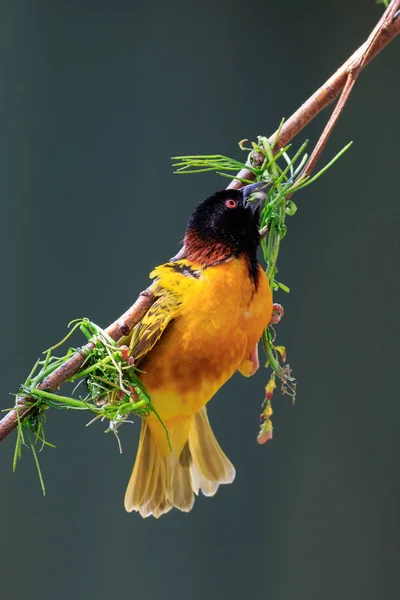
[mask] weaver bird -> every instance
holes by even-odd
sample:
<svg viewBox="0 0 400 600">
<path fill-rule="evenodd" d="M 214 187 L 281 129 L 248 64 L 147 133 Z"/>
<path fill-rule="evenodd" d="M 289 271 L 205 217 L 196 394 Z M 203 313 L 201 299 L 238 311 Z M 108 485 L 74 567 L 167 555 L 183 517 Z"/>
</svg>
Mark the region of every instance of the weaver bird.
<svg viewBox="0 0 400 600">
<path fill-rule="evenodd" d="M 206 404 L 238 369 L 245 376 L 251 376 L 258 367 L 258 342 L 272 315 L 272 297 L 267 277 L 258 262 L 260 203 L 266 196 L 267 184 L 256 183 L 237 190 L 222 190 L 199 204 L 190 217 L 184 241 L 184 258 L 166 263 L 154 269 L 150 275 L 154 280 L 150 289 L 157 300 L 131 333 L 130 352 L 140 370 L 138 374 L 151 398 L 152 403 L 168 430 L 171 448 L 161 423 L 153 413 L 147 418 L 143 419 L 135 465 L 125 495 L 126 511 L 139 511 L 143 518 L 152 515 L 156 518 L 175 507 L 185 513 L 191 510 L 200 489 L 205 496 L 214 496 L 220 484 L 230 484 L 235 478 L 235 469 L 218 444 L 207 417 Z"/>
</svg>

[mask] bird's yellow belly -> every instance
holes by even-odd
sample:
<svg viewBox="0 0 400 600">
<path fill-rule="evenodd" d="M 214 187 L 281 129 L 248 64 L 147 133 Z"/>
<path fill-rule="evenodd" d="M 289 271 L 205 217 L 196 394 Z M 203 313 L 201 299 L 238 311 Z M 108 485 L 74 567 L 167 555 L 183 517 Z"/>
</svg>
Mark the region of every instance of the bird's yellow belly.
<svg viewBox="0 0 400 600">
<path fill-rule="evenodd" d="M 143 369 L 147 371 L 140 376 L 150 396 L 153 404 L 163 420 L 170 420 L 195 414 L 213 397 L 218 390 L 234 373 L 246 357 L 247 341 L 246 336 L 239 330 L 228 339 L 223 335 L 213 337 L 209 336 L 208 349 L 203 346 L 204 339 L 199 345 L 194 338 L 191 344 L 178 346 L 178 342 L 189 332 L 178 327 L 168 333 L 175 340 L 171 344 L 171 351 L 163 351 L 160 344 L 159 352 L 153 352 L 145 362 Z"/>
<path fill-rule="evenodd" d="M 245 260 L 233 259 L 222 268 L 216 267 L 207 268 L 204 278 L 204 295 L 197 289 L 193 296 L 186 299 L 180 316 L 170 326 L 140 365 L 144 372 L 140 376 L 160 417 L 170 427 L 176 421 L 184 421 L 200 410 L 235 372 L 249 355 L 270 321 L 272 312 L 272 298 L 267 279 L 261 268 L 257 288 L 249 278 Z"/>
</svg>

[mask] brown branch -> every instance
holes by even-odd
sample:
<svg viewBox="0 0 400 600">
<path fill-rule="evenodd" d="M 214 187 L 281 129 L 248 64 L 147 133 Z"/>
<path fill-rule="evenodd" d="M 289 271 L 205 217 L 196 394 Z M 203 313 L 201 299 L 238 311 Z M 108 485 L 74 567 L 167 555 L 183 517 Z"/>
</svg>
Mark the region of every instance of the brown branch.
<svg viewBox="0 0 400 600">
<path fill-rule="evenodd" d="M 341 97 L 305 168 L 308 175 L 316 163 L 341 113 L 359 73 L 384 47 L 400 33 L 400 0 L 393 0 L 365 43 L 352 55 L 332 77 L 323 85 L 284 123 L 275 146 L 276 150 L 283 147 L 303 129 L 321 110 L 332 103 L 342 91 Z M 139 296 L 133 306 L 116 321 L 107 328 L 106 332 L 116 341 L 122 337 L 129 334 L 132 329 L 142 318 L 155 300 L 150 290 L 144 290 Z M 80 370 L 85 360 L 84 354 L 77 353 L 45 379 L 38 387 L 50 391 L 56 390 L 69 378 Z M 22 421 L 32 409 L 29 398 L 17 398 L 17 408 L 9 412 L 0 422 L 0 442 L 18 426 L 18 420 Z M 246 179 L 253 180 L 255 175 L 248 169 L 242 169 L 237 176 Z M 235 178 L 228 187 L 237 189 L 244 185 Z M 277 131 L 270 138 L 271 144 L 275 139 Z M 89 343 L 84 347 L 90 350 L 93 346 Z"/>
<path fill-rule="evenodd" d="M 105 331 L 112 339 L 116 341 L 122 337 L 129 334 L 134 326 L 141 320 L 155 300 L 153 295 L 148 289 L 141 292 L 135 303 L 116 321 L 109 326 Z M 38 385 L 38 388 L 47 391 L 53 391 L 57 389 L 68 379 L 79 371 L 86 359 L 85 352 L 77 352 L 67 361 L 55 370 Z M 29 398 L 18 397 L 17 400 L 18 409 L 11 410 L 0 422 L 0 442 L 9 435 L 18 425 L 18 420 L 21 421 L 27 417 L 32 408 Z M 93 344 L 89 342 L 82 350 L 90 350 L 93 348 Z"/>
<path fill-rule="evenodd" d="M 379 42 L 383 34 L 390 26 L 393 21 L 395 15 L 400 7 L 400 0 L 396 0 L 390 4 L 373 30 L 363 46 L 361 52 L 357 51 L 356 55 L 347 68 L 347 76 L 344 86 L 337 104 L 314 149 L 300 177 L 304 175 L 310 176 L 340 116 L 361 71 L 367 63 L 374 55 L 373 53 Z"/>
<path fill-rule="evenodd" d="M 275 151 L 286 145 L 313 119 L 325 108 L 331 104 L 344 89 L 349 79 L 349 74 L 353 74 L 353 84 L 349 83 L 342 103 L 337 114 L 333 114 L 315 148 L 313 154 L 315 155 L 319 144 L 317 159 L 318 159 L 329 136 L 332 131 L 348 97 L 358 75 L 372 59 L 400 33 L 400 0 L 393 0 L 384 13 L 365 43 L 356 50 L 353 54 L 283 125 L 275 146 Z M 249 169 L 244 168 L 236 175 L 243 179 L 254 180 L 254 173 Z M 240 180 L 235 179 L 229 184 L 228 189 L 239 189 L 243 185 Z M 269 139 L 270 143 L 274 143 L 278 130 Z M 310 167 L 315 166 L 314 157 Z M 325 133 L 326 139 L 322 139 Z M 263 158 L 259 157 L 261 163 Z"/>
</svg>

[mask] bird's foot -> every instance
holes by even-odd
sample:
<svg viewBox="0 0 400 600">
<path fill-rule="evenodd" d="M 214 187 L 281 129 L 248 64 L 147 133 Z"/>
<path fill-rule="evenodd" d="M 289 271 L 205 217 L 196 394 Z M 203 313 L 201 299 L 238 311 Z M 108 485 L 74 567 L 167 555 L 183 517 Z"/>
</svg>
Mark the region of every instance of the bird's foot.
<svg viewBox="0 0 400 600">
<path fill-rule="evenodd" d="M 274 303 L 273 306 L 271 321 L 271 324 L 274 325 L 280 322 L 284 314 L 284 311 L 283 306 L 277 303 Z"/>
</svg>

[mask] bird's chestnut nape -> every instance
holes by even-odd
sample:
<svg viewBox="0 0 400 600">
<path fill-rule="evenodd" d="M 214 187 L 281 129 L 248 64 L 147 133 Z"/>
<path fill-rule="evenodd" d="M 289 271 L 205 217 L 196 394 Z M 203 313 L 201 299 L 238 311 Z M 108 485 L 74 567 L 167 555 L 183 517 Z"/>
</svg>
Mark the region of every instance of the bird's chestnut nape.
<svg viewBox="0 0 400 600">
<path fill-rule="evenodd" d="M 188 259 L 207 265 L 216 264 L 231 257 L 236 257 L 243 253 L 248 254 L 251 262 L 255 264 L 257 248 L 260 242 L 259 229 L 260 210 L 259 205 L 266 196 L 270 184 L 256 183 L 237 190 L 223 190 L 217 192 L 199 204 L 193 212 L 189 220 L 185 238 L 185 251 Z M 256 192 L 257 196 L 254 202 L 249 202 L 249 197 Z"/>
</svg>

